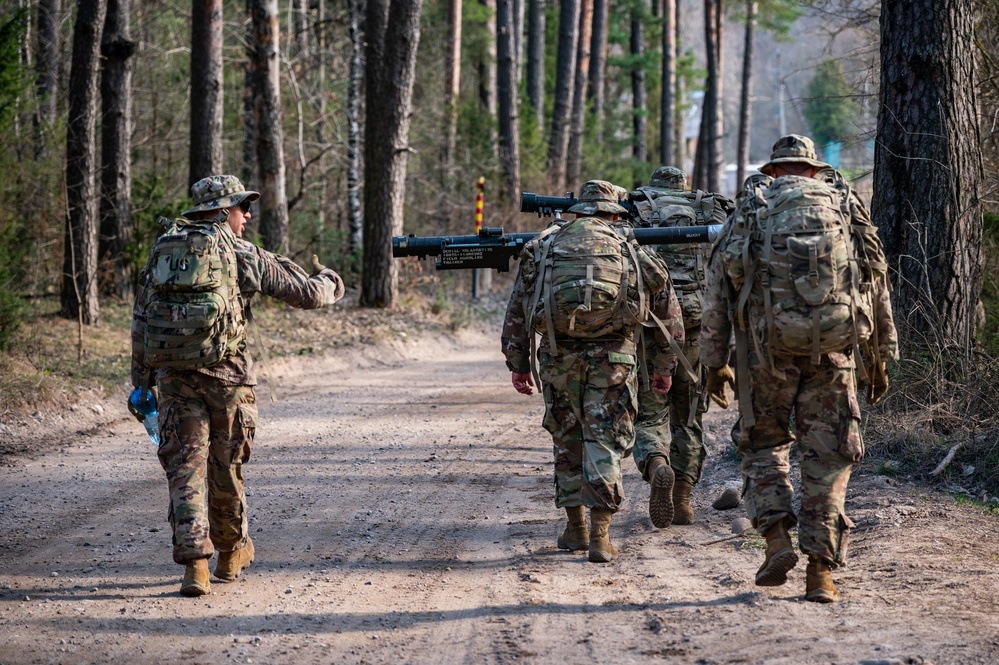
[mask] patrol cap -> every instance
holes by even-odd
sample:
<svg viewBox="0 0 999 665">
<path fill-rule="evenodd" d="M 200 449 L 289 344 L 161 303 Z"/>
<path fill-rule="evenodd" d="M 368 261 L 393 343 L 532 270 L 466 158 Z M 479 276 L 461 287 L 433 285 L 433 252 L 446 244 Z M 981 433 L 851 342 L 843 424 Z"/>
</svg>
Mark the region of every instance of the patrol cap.
<svg viewBox="0 0 999 665">
<path fill-rule="evenodd" d="M 194 207 L 181 213 L 185 216 L 193 212 L 206 211 L 229 208 L 238 205 L 245 200 L 253 201 L 259 198 L 260 194 L 255 191 L 246 190 L 238 178 L 232 175 L 213 175 L 199 180 L 192 185 L 191 191 Z"/>
<path fill-rule="evenodd" d="M 569 208 L 567 212 L 587 215 L 591 215 L 599 211 L 611 213 L 627 213 L 626 209 L 618 203 L 620 199 L 620 193 L 623 188 L 618 187 L 607 181 L 601 180 L 589 180 L 582 186 L 577 204 Z"/>
<path fill-rule="evenodd" d="M 650 179 L 650 186 L 657 187 L 680 190 L 687 190 L 687 174 L 679 168 L 672 166 L 661 166 L 654 171 Z"/>
<path fill-rule="evenodd" d="M 759 167 L 759 171 L 766 175 L 772 175 L 772 165 L 782 163 L 805 163 L 820 168 L 830 167 L 827 163 L 818 160 L 813 141 L 809 137 L 793 134 L 781 137 L 774 145 L 772 153 L 768 162 Z"/>
</svg>

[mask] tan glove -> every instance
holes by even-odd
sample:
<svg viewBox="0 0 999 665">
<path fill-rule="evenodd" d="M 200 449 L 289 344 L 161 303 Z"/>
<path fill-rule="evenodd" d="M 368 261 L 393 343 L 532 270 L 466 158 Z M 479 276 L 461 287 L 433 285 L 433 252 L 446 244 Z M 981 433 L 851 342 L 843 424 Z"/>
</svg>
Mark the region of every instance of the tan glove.
<svg viewBox="0 0 999 665">
<path fill-rule="evenodd" d="M 334 293 L 331 299 L 327 299 L 324 303 L 326 305 L 331 305 L 343 298 L 345 291 L 345 286 L 342 279 L 336 272 L 320 263 L 317 256 L 313 254 L 312 259 L 312 266 L 313 270 L 311 274 L 312 277 L 321 276 L 326 278 L 334 285 Z"/>
<path fill-rule="evenodd" d="M 733 372 L 727 364 L 719 368 L 708 368 L 707 373 L 706 390 L 710 399 L 724 409 L 727 409 L 730 403 L 724 385 L 729 384 L 735 392 L 735 377 Z"/>
<path fill-rule="evenodd" d="M 317 255 L 312 255 L 312 269 L 311 276 L 317 276 L 323 271 L 328 269 L 324 265 L 320 263 Z"/>
</svg>

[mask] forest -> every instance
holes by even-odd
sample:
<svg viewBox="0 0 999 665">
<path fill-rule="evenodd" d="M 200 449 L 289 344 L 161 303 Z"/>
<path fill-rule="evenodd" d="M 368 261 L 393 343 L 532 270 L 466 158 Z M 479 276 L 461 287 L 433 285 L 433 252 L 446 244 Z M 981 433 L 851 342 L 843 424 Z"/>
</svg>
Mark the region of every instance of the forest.
<svg viewBox="0 0 999 665">
<path fill-rule="evenodd" d="M 0 11 L 0 124 L 6 138 L 0 153 L 0 352 L 12 353 L 20 326 L 41 312 L 52 312 L 83 327 L 99 323 L 103 303 L 128 304 L 161 216 L 174 217 L 188 206 L 190 184 L 207 174 L 233 173 L 262 194 L 247 234 L 258 244 L 304 262 L 312 253 L 345 276 L 361 307 L 398 308 L 406 284 L 463 294 L 464 282 L 435 275 L 406 279 L 424 266 L 391 258 L 391 235 L 472 233 L 477 180 L 484 179 L 485 225 L 533 231 L 538 220 L 518 212 L 521 190 L 560 195 L 598 177 L 630 188 L 642 184 L 661 163 L 679 165 L 689 173 L 692 188 L 734 195 L 738 183 L 768 156 L 774 140 L 789 131 L 813 136 L 822 156 L 846 175 L 868 203 L 888 254 L 905 361 L 893 371 L 899 386 L 867 423 L 901 448 L 911 444 L 913 434 L 887 436 L 915 413 L 937 441 L 980 449 L 993 471 L 986 486 L 999 487 L 999 450 L 992 413 L 999 335 L 997 176 L 999 97 L 999 3 L 967 0 L 545 0 L 288 0 L 170 2 L 165 0 L 7 0 Z"/>
</svg>

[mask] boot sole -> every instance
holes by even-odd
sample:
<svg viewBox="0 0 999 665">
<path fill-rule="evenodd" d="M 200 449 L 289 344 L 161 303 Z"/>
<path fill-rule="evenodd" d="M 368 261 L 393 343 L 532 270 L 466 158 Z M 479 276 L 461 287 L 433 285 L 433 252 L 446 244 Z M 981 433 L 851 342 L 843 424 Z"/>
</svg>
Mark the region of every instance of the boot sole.
<svg viewBox="0 0 999 665">
<path fill-rule="evenodd" d="M 816 589 L 806 594 L 805 599 L 807 601 L 821 603 L 831 603 L 836 602 L 840 599 L 838 593 L 832 593 L 824 589 Z"/>
<path fill-rule="evenodd" d="M 197 597 L 210 594 L 210 583 L 203 585 L 196 583 L 186 586 L 182 586 L 180 590 L 181 595 L 189 597 Z"/>
<path fill-rule="evenodd" d="M 767 567 L 757 573 L 755 583 L 758 586 L 770 587 L 775 586 L 780 586 L 786 583 L 787 579 L 787 573 L 794 568 L 798 560 L 798 556 L 790 549 L 785 549 L 775 555 L 770 561 Z"/>
<path fill-rule="evenodd" d="M 675 480 L 675 475 L 672 469 L 667 465 L 660 468 L 652 479 L 650 485 L 649 513 L 652 524 L 658 528 L 666 528 L 672 523 L 674 515 L 674 506 L 672 500 L 672 493 Z"/>
<path fill-rule="evenodd" d="M 596 563 L 608 563 L 612 561 L 616 553 L 611 553 L 601 550 L 590 550 L 588 556 L 588 561 Z"/>
<path fill-rule="evenodd" d="M 230 576 L 225 576 L 219 573 L 217 567 L 214 573 L 215 577 L 222 582 L 232 582 L 238 579 L 242 571 L 250 566 L 253 562 L 252 558 L 251 560 L 242 566 L 234 575 Z"/>
<path fill-rule="evenodd" d="M 587 541 L 567 542 L 563 540 L 561 536 L 557 539 L 557 547 L 562 550 L 573 551 L 587 550 L 589 547 L 589 542 Z"/>
</svg>

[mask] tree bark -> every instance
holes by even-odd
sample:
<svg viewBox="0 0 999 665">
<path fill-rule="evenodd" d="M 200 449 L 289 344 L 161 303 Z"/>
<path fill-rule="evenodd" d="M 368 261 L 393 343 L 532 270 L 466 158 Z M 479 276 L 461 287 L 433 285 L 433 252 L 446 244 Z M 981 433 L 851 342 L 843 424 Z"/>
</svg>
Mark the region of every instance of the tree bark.
<svg viewBox="0 0 999 665">
<path fill-rule="evenodd" d="M 738 142 L 736 189 L 740 190 L 746 177 L 749 148 L 749 136 L 752 114 L 751 96 L 752 82 L 752 69 L 754 45 L 754 36 L 757 7 L 757 0 L 746 0 L 746 23 L 745 28 L 742 79 L 742 89 L 740 99 L 740 118 Z"/>
<path fill-rule="evenodd" d="M 515 51 L 513 1 L 509 0 L 496 0 L 497 12 L 497 73 L 499 136 L 499 155 L 504 177 L 501 195 L 508 203 L 517 200 L 520 190 L 519 127 L 518 110 L 518 88 L 516 80 L 517 61 Z"/>
<path fill-rule="evenodd" d="M 37 19 L 36 88 L 38 100 L 38 110 L 35 118 L 36 134 L 36 142 L 35 153 L 37 159 L 46 153 L 47 132 L 56 122 L 57 96 L 61 58 L 61 43 L 59 27 L 61 19 L 61 0 L 39 0 L 38 4 Z"/>
<path fill-rule="evenodd" d="M 705 0 L 705 44 L 707 67 L 707 76 L 705 90 L 703 111 L 706 120 L 701 124 L 705 131 L 702 135 L 704 146 L 704 180 L 702 188 L 712 192 L 719 192 L 719 177 L 721 158 L 721 105 L 720 36 L 718 32 L 719 21 L 720 0 Z"/>
<path fill-rule="evenodd" d="M 98 324 L 99 310 L 97 294 L 97 226 L 98 196 L 96 182 L 97 149 L 96 144 L 96 127 L 98 107 L 98 71 L 101 33 L 107 9 L 106 0 L 79 0 L 74 30 L 72 64 L 70 72 L 66 159 L 67 215 L 61 297 L 61 316 L 76 319 L 86 325 Z"/>
<path fill-rule="evenodd" d="M 364 209 L 365 215 L 360 303 L 365 306 L 388 307 L 396 303 L 398 287 L 398 267 L 391 254 L 391 236 L 402 234 L 409 144 L 410 115 L 420 28 L 421 0 L 369 0 L 367 14 L 367 56 L 366 60 L 367 88 Z"/>
<path fill-rule="evenodd" d="M 638 9 L 633 9 L 631 16 L 630 50 L 634 60 L 631 76 L 633 103 L 633 133 L 632 148 L 633 155 L 638 162 L 647 162 L 647 102 L 646 75 L 641 63 L 644 52 L 644 31 L 641 14 Z"/>
<path fill-rule="evenodd" d="M 262 243 L 265 249 L 276 252 L 287 252 L 289 218 L 287 205 L 280 91 L 280 44 L 279 9 L 277 0 L 253 0 L 251 13 L 254 30 L 254 52 L 255 76 L 254 115 L 257 134 L 257 155 L 260 198 L 259 225 Z"/>
<path fill-rule="evenodd" d="M 970 0 L 884 0 L 881 13 L 881 103 L 878 119 L 872 212 L 882 238 L 893 279 L 893 311 L 902 336 L 914 345 L 935 348 L 956 344 L 967 352 L 973 348 L 976 309 L 981 287 L 983 212 L 980 187 L 983 175 L 976 93 L 975 3 Z"/>
<path fill-rule="evenodd" d="M 591 53 L 591 41 L 593 17 L 593 0 L 581 0 L 580 25 L 577 52 L 570 133 L 567 161 L 567 180 L 569 187 L 578 190 L 583 148 L 583 138 L 585 126 L 587 87 Z"/>
<path fill-rule="evenodd" d="M 674 155 L 674 124 L 676 120 L 676 74 L 677 70 L 676 51 L 676 0 L 663 0 L 662 33 L 662 67 L 660 125 L 660 162 L 664 165 L 670 165 Z M 682 164 L 675 165 L 682 168 Z"/>
<path fill-rule="evenodd" d="M 300 58 L 308 56 L 308 47 L 309 29 L 308 0 L 294 0 L 292 25 L 293 33 L 291 43 L 295 45 L 294 55 Z"/>
<path fill-rule="evenodd" d="M 686 131 L 683 108 L 685 101 L 684 81 L 681 76 L 677 75 L 676 80 L 674 137 L 675 153 L 674 164 L 678 167 L 686 170 L 687 152 Z M 681 2 L 677 1 L 674 3 L 675 19 L 675 42 L 677 57 L 679 57 L 681 42 Z"/>
<path fill-rule="evenodd" d="M 600 145 L 603 141 L 604 110 L 605 100 L 605 83 L 609 27 L 609 16 L 610 0 L 593 0 L 592 34 L 590 52 L 589 83 L 587 93 L 587 99 L 591 102 L 594 127 L 594 142 Z"/>
<path fill-rule="evenodd" d="M 444 141 L 442 148 L 442 165 L 441 170 L 442 184 L 446 187 L 452 176 L 453 163 L 457 140 L 458 104 L 460 91 L 461 53 L 462 0 L 449 0 L 447 68 L 445 83 L 446 87 L 444 109 L 445 118 Z"/>
<path fill-rule="evenodd" d="M 544 64 L 545 44 L 545 0 L 529 0 L 528 23 L 527 69 L 527 92 L 529 101 L 535 113 L 535 119 L 539 131 L 544 125 L 544 96 L 545 74 Z"/>
<path fill-rule="evenodd" d="M 222 129 L 223 113 L 223 67 L 222 56 L 223 34 L 223 0 L 193 0 L 192 10 L 191 87 L 191 112 L 189 186 L 201 178 L 221 173 L 223 165 Z"/>
<path fill-rule="evenodd" d="M 478 65 L 479 73 L 479 90 L 480 106 L 482 110 L 491 116 L 495 118 L 496 110 L 497 78 L 496 63 L 497 58 L 496 47 L 496 0 L 479 0 L 480 4 L 486 8 L 488 13 L 485 25 L 487 34 L 485 51 L 481 53 Z"/>
<path fill-rule="evenodd" d="M 559 40 L 557 49 L 555 99 L 548 150 L 547 163 L 549 191 L 564 191 L 566 184 L 566 163 L 569 133 L 569 125 L 574 82 L 574 69 L 578 36 L 578 27 L 580 8 L 580 0 L 562 0 L 559 19 Z"/>
<path fill-rule="evenodd" d="M 363 89 L 364 63 L 364 36 L 362 26 L 365 11 L 364 0 L 348 0 L 349 35 L 351 43 L 351 50 L 349 68 L 347 110 L 348 130 L 348 146 L 347 183 L 349 236 L 348 245 L 349 252 L 354 255 L 361 251 L 363 235 L 363 220 L 361 202 L 361 179 L 362 157 L 361 112 Z"/>
<path fill-rule="evenodd" d="M 131 262 L 126 251 L 132 240 L 131 199 L 132 65 L 132 56 L 136 49 L 136 43 L 130 39 L 130 0 L 108 0 L 108 4 L 101 47 L 104 64 L 101 81 L 102 117 L 102 193 L 100 205 L 100 229 L 98 252 L 101 262 L 110 267 L 113 273 L 113 283 L 102 285 L 126 302 L 130 302 L 134 295 Z"/>
</svg>

